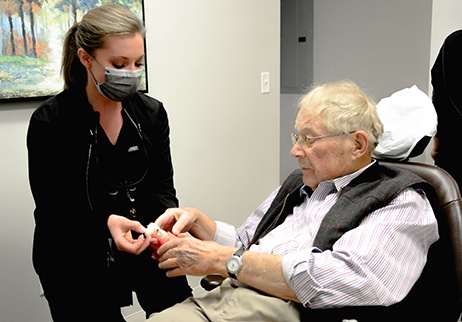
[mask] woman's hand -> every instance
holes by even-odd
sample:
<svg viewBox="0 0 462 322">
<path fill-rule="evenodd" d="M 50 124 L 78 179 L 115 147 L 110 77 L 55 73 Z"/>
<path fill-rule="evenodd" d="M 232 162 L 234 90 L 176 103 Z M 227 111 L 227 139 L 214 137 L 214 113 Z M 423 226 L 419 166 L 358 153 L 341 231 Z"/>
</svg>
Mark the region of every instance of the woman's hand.
<svg viewBox="0 0 462 322">
<path fill-rule="evenodd" d="M 137 221 L 133 221 L 121 216 L 113 214 L 109 216 L 107 224 L 117 248 L 119 250 L 138 255 L 146 249 L 149 245 L 151 240 L 151 236 L 145 237 L 144 233 L 146 229 Z M 141 234 L 137 239 L 133 239 L 132 234 L 132 230 Z"/>
<path fill-rule="evenodd" d="M 183 207 L 179 208 L 169 208 L 156 220 L 156 224 L 163 229 L 170 232 L 178 237 L 182 233 L 188 232 L 195 237 L 202 240 L 213 240 L 216 229 L 216 222 L 197 209 L 189 207 Z"/>
</svg>

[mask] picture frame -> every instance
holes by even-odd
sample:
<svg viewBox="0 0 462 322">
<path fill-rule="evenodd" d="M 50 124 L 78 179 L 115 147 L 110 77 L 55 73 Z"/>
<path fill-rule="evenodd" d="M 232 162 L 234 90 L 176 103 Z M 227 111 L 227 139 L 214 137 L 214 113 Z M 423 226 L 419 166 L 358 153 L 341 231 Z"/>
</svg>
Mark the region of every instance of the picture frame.
<svg viewBox="0 0 462 322">
<path fill-rule="evenodd" d="M 2 40 L 0 44 L 0 102 L 43 100 L 62 92 L 64 83 L 60 73 L 64 38 L 67 32 L 74 23 L 79 22 L 88 10 L 101 5 L 113 3 L 123 5 L 127 7 L 140 18 L 144 24 L 145 18 L 143 0 L 90 0 L 83 1 L 67 0 L 50 0 L 46 1 L 36 0 L 5 0 L 0 2 L 0 22 L 2 26 Z M 146 93 L 148 89 L 146 56 L 145 58 L 144 71 L 139 90 Z"/>
</svg>

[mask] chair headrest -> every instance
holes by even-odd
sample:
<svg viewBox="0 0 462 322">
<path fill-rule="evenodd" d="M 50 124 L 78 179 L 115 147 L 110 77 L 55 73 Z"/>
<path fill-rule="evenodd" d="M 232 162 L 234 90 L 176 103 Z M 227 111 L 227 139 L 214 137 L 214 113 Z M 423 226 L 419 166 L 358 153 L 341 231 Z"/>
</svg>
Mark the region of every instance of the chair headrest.
<svg viewBox="0 0 462 322">
<path fill-rule="evenodd" d="M 414 85 L 410 88 L 407 88 L 394 93 L 389 97 L 383 98 L 377 105 L 377 110 L 382 122 L 384 126 L 384 131 L 374 152 L 374 157 L 378 159 L 405 160 L 422 154 L 433 136 L 436 134 L 437 120 L 437 115 L 431 99 Z"/>
</svg>

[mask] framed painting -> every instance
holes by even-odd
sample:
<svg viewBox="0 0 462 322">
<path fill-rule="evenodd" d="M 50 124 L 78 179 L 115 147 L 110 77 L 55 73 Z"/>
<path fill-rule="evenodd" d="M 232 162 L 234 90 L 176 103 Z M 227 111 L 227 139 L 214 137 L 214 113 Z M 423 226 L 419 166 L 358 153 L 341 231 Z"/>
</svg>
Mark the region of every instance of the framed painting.
<svg viewBox="0 0 462 322">
<path fill-rule="evenodd" d="M 0 44 L 0 102 L 30 100 L 43 100 L 62 91 L 63 87 L 63 81 L 60 74 L 62 49 L 65 34 L 74 23 L 79 22 L 84 14 L 92 8 L 105 4 L 114 3 L 126 6 L 144 22 L 144 4 L 142 0 L 17 0 L 0 0 L 0 20 L 2 27 L 2 40 Z M 140 86 L 141 91 L 147 92 L 147 69 L 145 64 L 144 73 Z"/>
</svg>

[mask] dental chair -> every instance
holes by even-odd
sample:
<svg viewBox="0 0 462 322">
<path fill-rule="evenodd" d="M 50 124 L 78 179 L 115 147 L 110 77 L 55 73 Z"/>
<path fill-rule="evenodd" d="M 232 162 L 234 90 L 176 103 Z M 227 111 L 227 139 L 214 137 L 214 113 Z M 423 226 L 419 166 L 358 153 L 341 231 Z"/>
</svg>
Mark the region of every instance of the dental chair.
<svg viewBox="0 0 462 322">
<path fill-rule="evenodd" d="M 357 308 L 344 308 L 324 310 L 311 310 L 320 312 L 319 318 L 313 315 L 308 322 L 344 321 L 342 319 L 355 319 L 360 322 L 371 321 L 417 321 L 454 322 L 458 321 L 462 311 L 462 206 L 460 190 L 456 182 L 445 170 L 432 165 L 408 161 L 378 160 L 380 164 L 397 169 L 405 169 L 413 172 L 431 184 L 435 190 L 435 196 L 428 196 L 435 211 L 439 226 L 440 239 L 432 245 L 429 251 L 427 263 L 421 276 L 410 292 L 401 302 L 394 305 L 399 306 L 399 316 L 390 316 L 386 307 L 373 306 L 369 307 L 361 307 L 362 312 L 359 317 L 351 315 L 352 309 L 357 313 Z M 219 275 L 210 275 L 202 278 L 201 285 L 204 289 L 209 291 L 218 286 L 226 277 Z M 423 152 L 429 139 L 416 147 L 410 155 L 412 157 L 419 155 Z"/>
</svg>

